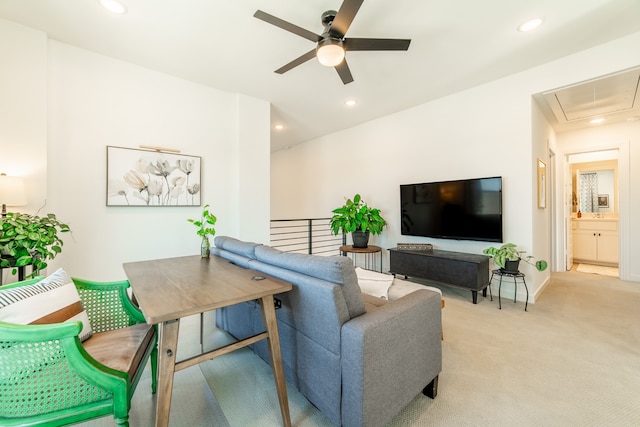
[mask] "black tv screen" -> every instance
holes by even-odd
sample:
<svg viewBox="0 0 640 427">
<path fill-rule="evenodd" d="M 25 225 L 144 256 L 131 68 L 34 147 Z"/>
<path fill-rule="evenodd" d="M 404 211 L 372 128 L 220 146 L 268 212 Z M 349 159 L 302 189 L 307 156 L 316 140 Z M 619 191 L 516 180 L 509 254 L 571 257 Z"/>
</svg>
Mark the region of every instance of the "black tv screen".
<svg viewBox="0 0 640 427">
<path fill-rule="evenodd" d="M 502 225 L 502 177 L 496 177 L 473 179 L 400 185 L 401 211 L 401 235 L 407 235 L 449 239 L 503 242 Z"/>
</svg>

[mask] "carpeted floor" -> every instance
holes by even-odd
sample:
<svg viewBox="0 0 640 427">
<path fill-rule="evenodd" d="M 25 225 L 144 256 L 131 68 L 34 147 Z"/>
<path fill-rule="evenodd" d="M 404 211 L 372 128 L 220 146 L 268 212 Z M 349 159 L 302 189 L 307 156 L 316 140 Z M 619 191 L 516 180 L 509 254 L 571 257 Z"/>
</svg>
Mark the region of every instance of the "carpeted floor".
<svg viewBox="0 0 640 427">
<path fill-rule="evenodd" d="M 419 394 L 389 425 L 392 426 L 640 426 L 640 309 L 640 284 L 622 281 L 608 276 L 576 272 L 552 273 L 552 281 L 537 302 L 524 311 L 524 303 L 503 299 L 503 309 L 498 311 L 498 302 L 480 297 L 477 305 L 472 305 L 469 292 L 442 287 L 446 305 L 443 311 L 443 370 L 440 376 L 439 393 L 435 401 Z M 170 425 L 174 427 L 223 426 L 281 426 L 280 414 L 270 368 L 249 351 L 245 349 L 176 373 L 175 378 Z M 293 426 L 326 426 L 329 422 L 293 388 L 288 388 Z M 154 399 L 149 396 L 149 372 L 145 373 L 134 397 L 131 413 L 131 426 L 152 426 Z M 183 320 L 178 357 L 198 351 L 198 317 Z M 212 327 L 211 314 L 205 319 L 207 348 L 227 340 L 225 334 Z M 87 426 L 113 426 L 113 420 L 107 417 L 83 424 Z"/>
</svg>

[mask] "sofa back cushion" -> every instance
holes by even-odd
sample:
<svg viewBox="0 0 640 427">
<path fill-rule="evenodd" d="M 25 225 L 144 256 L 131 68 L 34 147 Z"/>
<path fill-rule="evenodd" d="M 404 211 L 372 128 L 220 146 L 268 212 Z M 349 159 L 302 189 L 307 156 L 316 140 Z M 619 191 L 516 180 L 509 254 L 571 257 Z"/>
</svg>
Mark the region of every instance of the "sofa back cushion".
<svg viewBox="0 0 640 427">
<path fill-rule="evenodd" d="M 255 247 L 261 245 L 257 243 L 244 242 L 234 238 L 225 236 L 218 236 L 214 238 L 215 246 L 210 249 L 210 254 L 219 256 L 243 268 L 250 268 L 249 263 L 255 260 Z"/>
<path fill-rule="evenodd" d="M 231 237 L 225 236 L 216 236 L 214 239 L 214 243 L 216 247 L 251 259 L 256 259 L 255 250 L 256 246 L 261 246 L 261 244 L 250 242 L 245 242 Z"/>
<path fill-rule="evenodd" d="M 350 319 L 365 313 L 365 308 L 354 267 L 350 259 L 342 256 L 320 256 L 283 252 L 268 246 L 255 246 L 255 256 L 258 261 L 292 271 L 340 285 L 348 308 Z"/>
</svg>

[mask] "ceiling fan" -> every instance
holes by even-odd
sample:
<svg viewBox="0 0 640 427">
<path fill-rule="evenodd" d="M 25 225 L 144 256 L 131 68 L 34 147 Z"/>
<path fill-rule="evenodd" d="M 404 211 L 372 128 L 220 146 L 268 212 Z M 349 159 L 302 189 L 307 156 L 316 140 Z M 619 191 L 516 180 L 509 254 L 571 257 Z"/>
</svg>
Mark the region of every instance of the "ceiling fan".
<svg viewBox="0 0 640 427">
<path fill-rule="evenodd" d="M 345 58 L 346 51 L 391 51 L 408 50 L 411 39 L 348 38 L 344 37 L 364 0 L 344 0 L 338 12 L 331 10 L 324 12 L 320 18 L 324 28 L 323 34 L 319 35 L 269 14 L 260 10 L 255 11 L 254 17 L 264 21 L 316 43 L 316 47 L 285 65 L 274 71 L 278 74 L 282 74 L 316 56 L 322 65 L 335 67 L 344 85 L 352 82 L 353 78 Z"/>
</svg>

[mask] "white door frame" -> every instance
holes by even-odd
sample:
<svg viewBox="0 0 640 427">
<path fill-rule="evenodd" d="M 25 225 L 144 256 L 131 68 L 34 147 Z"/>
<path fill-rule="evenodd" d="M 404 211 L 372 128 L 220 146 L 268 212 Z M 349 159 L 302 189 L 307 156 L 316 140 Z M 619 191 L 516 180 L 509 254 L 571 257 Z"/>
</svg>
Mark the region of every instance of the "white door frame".
<svg viewBox="0 0 640 427">
<path fill-rule="evenodd" d="M 566 267 L 568 236 L 570 232 L 570 209 L 565 209 L 567 198 L 571 199 L 571 185 L 567 186 L 565 182 L 566 178 L 564 171 L 568 164 L 568 155 L 617 149 L 619 153 L 618 164 L 618 170 L 619 210 L 618 214 L 619 220 L 619 279 L 624 280 L 629 280 L 627 276 L 628 256 L 629 202 L 630 198 L 629 185 L 630 163 L 629 140 L 615 144 L 604 144 L 598 147 L 592 147 L 588 149 L 564 152 L 563 164 L 557 166 L 554 170 L 559 173 L 558 168 L 562 168 L 563 178 L 562 183 L 558 180 L 555 187 L 562 198 L 561 209 L 557 209 L 554 215 L 555 224 L 551 227 L 556 230 L 554 246 L 563 250 L 555 256 L 556 265 L 553 271 L 564 271 Z"/>
</svg>

